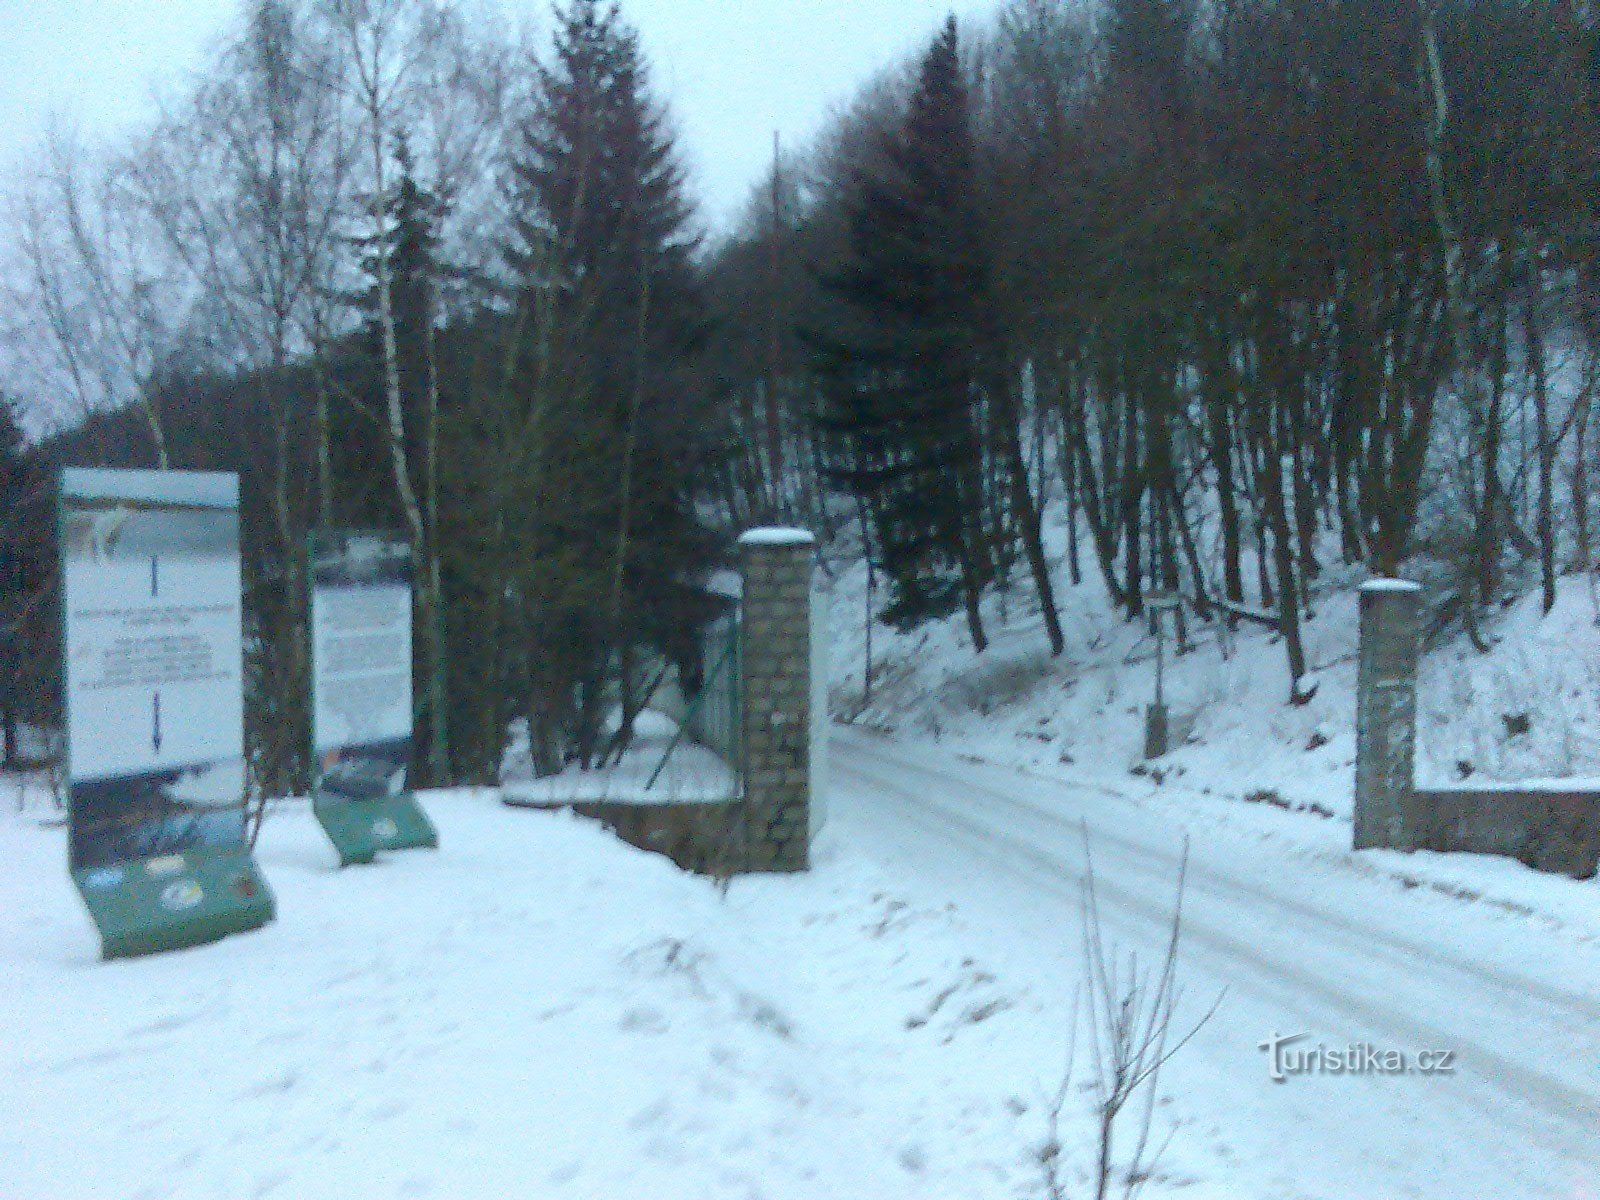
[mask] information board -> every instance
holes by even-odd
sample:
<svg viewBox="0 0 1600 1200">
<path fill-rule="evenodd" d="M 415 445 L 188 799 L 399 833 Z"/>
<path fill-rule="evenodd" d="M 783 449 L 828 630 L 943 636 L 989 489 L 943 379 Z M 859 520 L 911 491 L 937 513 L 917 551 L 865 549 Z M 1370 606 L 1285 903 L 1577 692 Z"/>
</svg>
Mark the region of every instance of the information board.
<svg viewBox="0 0 1600 1200">
<path fill-rule="evenodd" d="M 313 742 L 318 775 L 313 807 L 345 863 L 370 861 L 377 850 L 436 845 L 436 835 L 407 790 L 413 731 L 411 554 L 408 543 L 392 534 L 352 531 L 316 531 L 312 540 Z"/>
<path fill-rule="evenodd" d="M 186 944 L 262 923 L 271 917 L 271 900 L 245 848 L 241 590 L 237 479 L 232 474 L 68 469 L 62 475 L 60 521 L 65 703 L 69 788 L 69 866 L 101 930 L 107 956 Z"/>
</svg>

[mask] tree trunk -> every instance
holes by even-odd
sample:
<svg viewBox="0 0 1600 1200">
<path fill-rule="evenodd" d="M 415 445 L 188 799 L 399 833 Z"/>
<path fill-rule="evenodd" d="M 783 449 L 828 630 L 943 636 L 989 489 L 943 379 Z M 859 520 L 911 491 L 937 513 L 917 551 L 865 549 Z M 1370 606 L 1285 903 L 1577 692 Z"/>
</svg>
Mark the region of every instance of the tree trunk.
<svg viewBox="0 0 1600 1200">
<path fill-rule="evenodd" d="M 1498 584 L 1502 538 L 1500 522 L 1509 515 L 1500 476 L 1502 439 L 1504 382 L 1509 342 L 1509 315 L 1503 307 L 1499 317 L 1494 350 L 1491 385 L 1483 421 L 1481 463 L 1482 479 L 1477 536 L 1476 598 L 1467 595 L 1466 600 L 1481 605 L 1490 604 Z"/>
<path fill-rule="evenodd" d="M 1076 457 L 1065 443 L 1068 436 L 1063 426 L 1061 452 L 1059 456 L 1063 486 L 1068 545 L 1068 563 L 1071 583 L 1074 588 L 1082 586 L 1082 574 L 1078 523 L 1080 514 L 1079 485 Z"/>
<path fill-rule="evenodd" d="M 1125 589 L 1124 597 L 1128 615 L 1131 619 L 1143 613 L 1142 508 L 1146 479 L 1138 457 L 1139 444 L 1138 407 L 1129 394 L 1125 399 L 1123 416 L 1124 424 L 1122 468 L 1119 482 L 1121 497 L 1121 520 L 1124 533 Z"/>
<path fill-rule="evenodd" d="M 1290 703 L 1302 702 L 1303 696 L 1300 685 L 1306 666 L 1300 628 L 1299 595 L 1294 558 L 1293 533 L 1288 513 L 1281 464 L 1281 446 L 1268 444 L 1262 457 L 1265 469 L 1262 480 L 1263 499 L 1272 538 L 1274 569 L 1277 585 L 1279 629 L 1284 639 L 1291 681 Z"/>
<path fill-rule="evenodd" d="M 1121 608 L 1125 603 L 1126 593 L 1117 576 L 1116 559 L 1119 551 L 1110 499 L 1119 489 L 1109 480 L 1111 455 L 1102 453 L 1107 470 L 1099 473 L 1095 467 L 1083 405 L 1085 400 L 1080 391 L 1076 396 L 1076 420 L 1064 412 L 1062 430 L 1068 453 L 1076 459 L 1075 480 L 1082 510 L 1102 577 L 1113 604 Z"/>
<path fill-rule="evenodd" d="M 863 619 L 864 647 L 863 693 L 861 707 L 863 711 L 870 706 L 874 679 L 873 636 L 874 617 L 873 613 L 876 585 L 876 568 L 871 539 L 869 518 L 865 501 L 858 497 L 857 502 L 863 552 L 866 568 L 866 583 Z"/>
<path fill-rule="evenodd" d="M 1587 390 L 1579 398 L 1573 428 L 1574 452 L 1570 483 L 1575 549 L 1575 563 L 1578 570 L 1586 572 L 1594 568 L 1588 508 L 1588 493 L 1587 436 L 1590 418 L 1595 401 L 1593 395 Z"/>
<path fill-rule="evenodd" d="M 1006 397 L 1005 408 L 999 415 L 1001 445 L 1013 509 L 1045 624 L 1052 656 L 1058 656 L 1064 651 L 1064 641 L 1042 538 L 1042 516 L 1031 486 L 1020 431 L 1021 406 L 1003 380 L 996 389 Z"/>
<path fill-rule="evenodd" d="M 442 679 L 443 645 L 442 597 L 439 591 L 439 574 L 432 558 L 427 516 L 415 485 L 405 438 L 405 420 L 391 274 L 386 247 L 386 222 L 383 205 L 387 190 L 381 120 L 374 110 L 370 142 L 375 184 L 371 213 L 375 229 L 374 244 L 383 362 L 385 409 L 384 426 L 394 481 L 407 531 L 416 581 L 415 600 L 430 683 L 427 755 L 432 783 L 441 784 L 450 776 L 443 737 L 445 720 L 442 697 L 435 693 L 433 681 Z"/>
<path fill-rule="evenodd" d="M 988 641 L 983 625 L 980 608 L 981 588 L 976 577 L 976 566 L 972 559 L 973 552 L 970 548 L 963 554 L 962 571 L 963 606 L 970 635 L 975 653 L 982 653 L 987 647 Z"/>
<path fill-rule="evenodd" d="M 1307 412 L 1309 400 L 1303 387 L 1297 386 L 1289 403 L 1290 445 L 1293 467 L 1292 489 L 1294 501 L 1294 524 L 1303 589 L 1308 589 L 1320 572 L 1315 550 L 1317 519 L 1314 475 L 1307 457 L 1310 434 Z"/>
<path fill-rule="evenodd" d="M 1550 613 L 1556 602 L 1556 554 L 1553 503 L 1555 445 L 1549 413 L 1547 373 L 1539 303 L 1540 277 L 1536 267 L 1531 278 L 1527 307 L 1526 328 L 1528 368 L 1532 379 L 1536 429 L 1535 433 L 1538 479 L 1536 502 L 1536 535 L 1539 551 L 1543 612 Z"/>
<path fill-rule="evenodd" d="M 1232 427 L 1228 402 L 1229 391 L 1226 372 L 1220 365 L 1226 354 L 1226 347 L 1222 347 L 1221 353 L 1213 356 L 1212 369 L 1208 372 L 1211 382 L 1206 403 L 1208 437 L 1207 444 L 1215 476 L 1219 520 L 1222 536 L 1224 596 L 1230 601 L 1241 604 L 1244 599 L 1241 564 L 1241 533 L 1236 488 Z"/>
</svg>

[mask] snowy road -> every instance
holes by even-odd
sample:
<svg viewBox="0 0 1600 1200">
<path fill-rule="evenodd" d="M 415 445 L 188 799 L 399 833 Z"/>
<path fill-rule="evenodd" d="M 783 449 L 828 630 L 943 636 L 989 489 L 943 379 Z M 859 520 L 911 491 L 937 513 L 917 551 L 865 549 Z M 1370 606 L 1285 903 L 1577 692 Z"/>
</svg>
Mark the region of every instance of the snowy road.
<svg viewBox="0 0 1600 1200">
<path fill-rule="evenodd" d="M 1254 1195 L 1400 1197 L 1600 1197 L 1600 946 L 1515 914 L 1411 889 L 1308 854 L 1292 861 L 1248 826 L 1220 830 L 1213 825 L 1191 832 L 1181 972 L 1192 1020 L 1225 988 L 1220 1010 L 1163 1076 L 1163 1114 L 1178 1126 L 1167 1165 Z M 967 924 L 985 931 L 1005 980 L 1069 1011 L 1079 966 L 1077 911 L 1087 826 L 1109 937 L 1146 956 L 1160 951 L 1185 835 L 1169 817 L 1102 789 L 1076 788 L 863 734 L 839 730 L 833 744 L 835 835 L 860 844 L 925 901 L 955 904 Z M 1274 1083 L 1260 1043 L 1272 1035 L 1311 1035 L 1293 1045 L 1341 1049 L 1357 1042 L 1408 1054 L 1451 1052 L 1453 1075 L 1299 1075 Z"/>
</svg>

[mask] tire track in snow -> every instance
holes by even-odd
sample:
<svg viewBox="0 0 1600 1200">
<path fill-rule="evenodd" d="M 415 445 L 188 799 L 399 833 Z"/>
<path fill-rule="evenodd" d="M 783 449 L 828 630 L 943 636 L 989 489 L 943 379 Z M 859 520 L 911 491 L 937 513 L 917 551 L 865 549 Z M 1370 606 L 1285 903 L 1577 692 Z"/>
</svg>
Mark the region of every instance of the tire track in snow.
<svg viewBox="0 0 1600 1200">
<path fill-rule="evenodd" d="M 1359 1031 L 1377 1033 L 1415 1047 L 1452 1046 L 1462 1057 L 1457 1079 L 1469 1074 L 1483 1089 L 1463 1088 L 1450 1094 L 1453 1100 L 1503 1129 L 1509 1117 L 1535 1143 L 1578 1165 L 1592 1165 L 1600 1151 L 1600 1097 L 1527 1067 L 1494 1050 L 1330 983 L 1323 975 L 1283 959 L 1264 957 L 1258 948 L 1186 910 L 1183 942 L 1224 960 L 1233 970 L 1226 974 L 1229 984 L 1289 1011 L 1304 1010 L 1307 1000 Z M 1038 845 L 970 819 L 968 815 L 939 802 L 927 789 L 914 790 L 901 781 L 885 778 L 862 766 L 835 760 L 835 772 L 859 779 L 875 791 L 898 800 L 895 818 L 970 852 L 975 849 L 1000 868 L 1031 879 L 1072 900 L 1077 894 L 1078 874 L 1070 862 L 1042 851 Z M 1110 870 L 1098 869 L 1096 887 L 1102 901 L 1161 930 L 1170 920 L 1170 904 L 1137 894 L 1118 884 Z M 943 778 L 944 788 L 964 781 Z M 919 773 L 939 779 L 938 772 L 923 770 Z"/>
<path fill-rule="evenodd" d="M 1489 983 L 1521 1004 L 1533 997 L 1563 1015 L 1600 1024 L 1600 1001 L 1567 991 L 1398 936 L 1385 930 L 1364 925 L 1282 893 L 1271 891 L 1211 870 L 1191 857 L 1187 868 L 1190 890 L 1237 897 L 1293 914 L 1320 937 L 1332 934 L 1370 958 L 1376 951 L 1402 967 L 1413 968 L 1418 964 L 1446 969 L 1481 985 Z M 1019 799 L 988 782 L 972 777 L 974 770 L 1005 772 L 1008 768 L 991 764 L 965 764 L 961 773 L 930 768 L 863 741 L 850 740 L 849 751 L 869 756 L 897 771 L 917 774 L 944 787 L 959 785 L 1028 818 L 1076 835 L 1086 821 L 1098 855 L 1105 845 L 1116 848 L 1118 860 L 1143 873 L 1171 879 L 1179 868 L 1180 856 L 1096 825 L 1087 815 L 1065 816 Z M 1053 786 L 1064 792 L 1087 790 L 1082 785 L 1019 772 L 1034 786 Z M 1110 787 L 1094 787 L 1093 791 L 1126 804 L 1133 802 Z"/>
</svg>

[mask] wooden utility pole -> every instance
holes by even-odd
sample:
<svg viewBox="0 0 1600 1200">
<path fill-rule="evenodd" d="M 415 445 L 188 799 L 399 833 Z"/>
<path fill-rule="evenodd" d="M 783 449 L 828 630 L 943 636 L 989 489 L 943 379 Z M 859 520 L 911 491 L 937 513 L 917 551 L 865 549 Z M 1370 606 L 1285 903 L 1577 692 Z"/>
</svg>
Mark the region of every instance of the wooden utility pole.
<svg viewBox="0 0 1600 1200">
<path fill-rule="evenodd" d="M 769 290 L 767 359 L 764 388 L 770 513 L 769 519 L 777 520 L 783 507 L 784 471 L 778 390 L 780 371 L 781 244 L 783 233 L 781 187 L 781 135 L 775 131 L 773 135 L 773 160 L 770 184 Z"/>
</svg>

